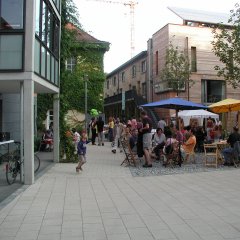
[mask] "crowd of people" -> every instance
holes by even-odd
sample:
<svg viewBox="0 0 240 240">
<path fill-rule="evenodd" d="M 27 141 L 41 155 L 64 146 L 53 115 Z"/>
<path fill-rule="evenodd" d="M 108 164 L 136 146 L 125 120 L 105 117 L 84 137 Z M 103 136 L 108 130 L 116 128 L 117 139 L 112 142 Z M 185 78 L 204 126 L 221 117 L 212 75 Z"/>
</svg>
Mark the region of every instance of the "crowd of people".
<svg viewBox="0 0 240 240">
<path fill-rule="evenodd" d="M 155 160 L 159 160 L 163 156 L 163 165 L 167 160 L 167 155 L 173 151 L 175 145 L 179 146 L 179 166 L 183 161 L 187 162 L 192 153 L 197 152 L 204 152 L 204 143 L 210 143 L 217 142 L 225 138 L 223 129 L 220 121 L 218 122 L 211 118 L 206 119 L 203 126 L 199 126 L 197 121 L 192 121 L 189 126 L 183 127 L 183 121 L 179 121 L 179 124 L 167 123 L 163 117 L 157 124 L 157 128 L 155 133 L 152 132 L 153 124 L 151 119 L 147 115 L 145 111 L 141 111 L 141 118 L 137 121 L 135 117 L 125 122 L 121 122 L 120 118 L 109 117 L 109 141 L 112 142 L 112 151 L 115 155 L 119 146 L 119 139 L 122 137 L 128 139 L 131 149 L 139 158 L 144 157 L 145 162 L 142 167 L 152 167 L 152 162 Z M 230 165 L 229 153 L 231 153 L 235 142 L 240 140 L 240 135 L 237 127 L 234 127 L 233 132 L 226 141 L 232 146 L 223 151 L 224 161 L 224 165 Z"/>
<path fill-rule="evenodd" d="M 131 150 L 139 158 L 144 158 L 143 168 L 152 168 L 152 162 L 158 160 L 163 160 L 163 165 L 167 166 L 168 156 L 175 150 L 179 153 L 178 163 L 181 167 L 181 162 L 187 162 L 192 153 L 196 152 L 203 152 L 204 143 L 212 143 L 215 141 L 219 141 L 224 138 L 221 122 L 216 123 L 213 119 L 208 118 L 203 126 L 198 126 L 197 121 L 192 121 L 189 126 L 185 127 L 183 125 L 183 121 L 179 121 L 177 125 L 172 122 L 168 125 L 163 117 L 157 124 L 157 128 L 155 132 L 153 132 L 153 123 L 151 119 L 144 110 L 143 112 L 142 110 L 139 121 L 134 117 L 123 123 L 120 118 L 109 117 L 107 125 L 108 125 L 108 139 L 111 143 L 111 150 L 113 154 L 117 154 L 117 148 L 121 151 L 120 144 L 120 139 L 123 138 L 128 141 Z M 71 134 L 75 150 L 74 154 L 78 154 L 79 163 L 76 168 L 76 171 L 82 170 L 82 166 L 86 161 L 86 145 L 88 142 L 88 136 L 91 140 L 92 145 L 96 145 L 96 137 L 97 139 L 98 146 L 104 146 L 104 134 L 105 126 L 103 118 L 100 115 L 97 119 L 93 116 L 89 124 L 89 132 L 82 131 L 80 136 L 76 129 L 72 129 Z M 237 127 L 234 127 L 233 132 L 226 141 L 230 144 L 230 148 L 224 149 L 222 153 L 225 161 L 224 165 L 229 165 L 231 161 L 231 155 L 234 144 L 236 141 L 240 141 L 240 135 Z"/>
</svg>

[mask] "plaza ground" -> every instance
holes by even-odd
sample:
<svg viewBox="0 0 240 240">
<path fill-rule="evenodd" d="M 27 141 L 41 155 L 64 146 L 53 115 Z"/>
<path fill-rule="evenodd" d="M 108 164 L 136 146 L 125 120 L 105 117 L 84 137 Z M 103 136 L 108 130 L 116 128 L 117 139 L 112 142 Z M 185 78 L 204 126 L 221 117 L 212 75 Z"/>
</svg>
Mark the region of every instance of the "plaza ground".
<svg viewBox="0 0 240 240">
<path fill-rule="evenodd" d="M 225 239 L 240 240 L 240 169 L 234 169 L 222 171 L 199 172 L 145 177 L 133 177 L 129 168 L 120 166 L 123 159 L 123 153 L 112 154 L 110 144 L 106 143 L 104 147 L 88 145 L 87 156 L 87 163 L 83 167 L 83 171 L 78 174 L 75 170 L 76 164 L 55 164 L 37 179 L 33 185 L 24 188 L 19 194 L 0 210 L 0 240 L 6 240 L 56 240 L 160 240 L 221 240 Z"/>
</svg>

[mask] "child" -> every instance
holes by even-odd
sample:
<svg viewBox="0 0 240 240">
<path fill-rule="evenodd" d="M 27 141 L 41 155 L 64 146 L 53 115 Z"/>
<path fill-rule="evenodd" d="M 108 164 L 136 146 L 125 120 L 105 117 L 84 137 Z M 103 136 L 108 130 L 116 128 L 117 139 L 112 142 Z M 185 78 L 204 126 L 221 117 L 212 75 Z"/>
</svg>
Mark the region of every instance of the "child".
<svg viewBox="0 0 240 240">
<path fill-rule="evenodd" d="M 87 136 L 86 132 L 82 132 L 81 136 L 81 140 L 78 142 L 77 149 L 78 156 L 79 162 L 77 167 L 76 168 L 76 172 L 79 172 L 79 170 L 82 170 L 82 166 L 85 162 L 86 164 L 86 144 L 88 143 L 87 140 Z"/>
</svg>

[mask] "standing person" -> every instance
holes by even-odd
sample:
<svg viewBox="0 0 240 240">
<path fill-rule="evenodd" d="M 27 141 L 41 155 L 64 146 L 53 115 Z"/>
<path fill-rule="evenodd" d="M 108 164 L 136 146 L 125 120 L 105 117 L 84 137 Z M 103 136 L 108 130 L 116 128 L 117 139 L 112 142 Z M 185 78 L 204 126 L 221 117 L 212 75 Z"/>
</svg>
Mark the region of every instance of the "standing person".
<svg viewBox="0 0 240 240">
<path fill-rule="evenodd" d="M 104 139 L 103 132 L 104 126 L 104 122 L 101 116 L 99 116 L 97 121 L 96 124 L 97 128 L 98 140 L 98 146 L 102 146 L 100 145 L 104 146 Z"/>
<path fill-rule="evenodd" d="M 121 123 L 119 118 L 117 118 L 117 119 L 114 126 L 113 133 L 114 141 L 114 145 L 112 151 L 114 153 L 116 153 L 116 150 L 119 144 L 119 140 L 123 132 L 123 124 Z"/>
<path fill-rule="evenodd" d="M 143 148 L 145 160 L 145 165 L 144 163 L 143 167 L 152 167 L 150 152 L 152 145 L 152 136 L 151 132 L 152 128 L 152 121 L 147 115 L 145 111 L 142 111 L 141 114 L 141 119 L 143 124 L 143 128 L 139 130 L 143 133 Z"/>
<path fill-rule="evenodd" d="M 72 129 L 73 135 L 73 141 L 75 148 L 74 154 L 77 154 L 77 149 L 78 143 L 80 140 L 80 135 L 76 130 L 75 128 Z"/>
<path fill-rule="evenodd" d="M 94 117 L 92 117 L 90 125 L 91 130 L 92 134 L 92 139 L 91 137 L 92 145 L 96 145 L 95 142 L 96 137 L 97 135 L 96 122 L 96 118 Z"/>
<path fill-rule="evenodd" d="M 108 133 L 109 141 L 112 142 L 113 142 L 114 139 L 113 136 L 114 120 L 113 117 L 109 117 L 109 123 L 108 121 L 109 128 Z"/>
<path fill-rule="evenodd" d="M 163 133 L 164 132 L 166 125 L 167 125 L 163 117 L 159 122 L 158 121 L 157 127 L 162 129 Z"/>
<path fill-rule="evenodd" d="M 76 172 L 79 172 L 79 170 L 83 170 L 82 167 L 84 163 L 85 165 L 86 161 L 86 148 L 87 140 L 87 136 L 86 132 L 82 132 L 81 136 L 81 140 L 78 142 L 77 149 L 78 156 L 79 162 L 76 168 Z"/>
</svg>

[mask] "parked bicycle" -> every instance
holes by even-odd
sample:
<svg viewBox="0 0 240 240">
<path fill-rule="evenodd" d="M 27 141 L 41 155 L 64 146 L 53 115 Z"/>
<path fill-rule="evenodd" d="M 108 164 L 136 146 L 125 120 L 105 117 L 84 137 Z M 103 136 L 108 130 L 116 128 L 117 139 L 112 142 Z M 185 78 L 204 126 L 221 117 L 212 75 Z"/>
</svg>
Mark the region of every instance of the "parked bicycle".
<svg viewBox="0 0 240 240">
<path fill-rule="evenodd" d="M 13 184 L 16 180 L 18 174 L 20 174 L 22 163 L 23 165 L 23 159 L 21 162 L 20 147 L 21 143 L 19 142 L 14 142 L 16 145 L 16 150 L 13 151 L 9 156 L 8 161 L 6 165 L 6 178 L 9 185 Z M 35 173 L 39 170 L 40 166 L 40 159 L 37 155 L 37 153 L 34 153 L 34 173 Z"/>
</svg>

